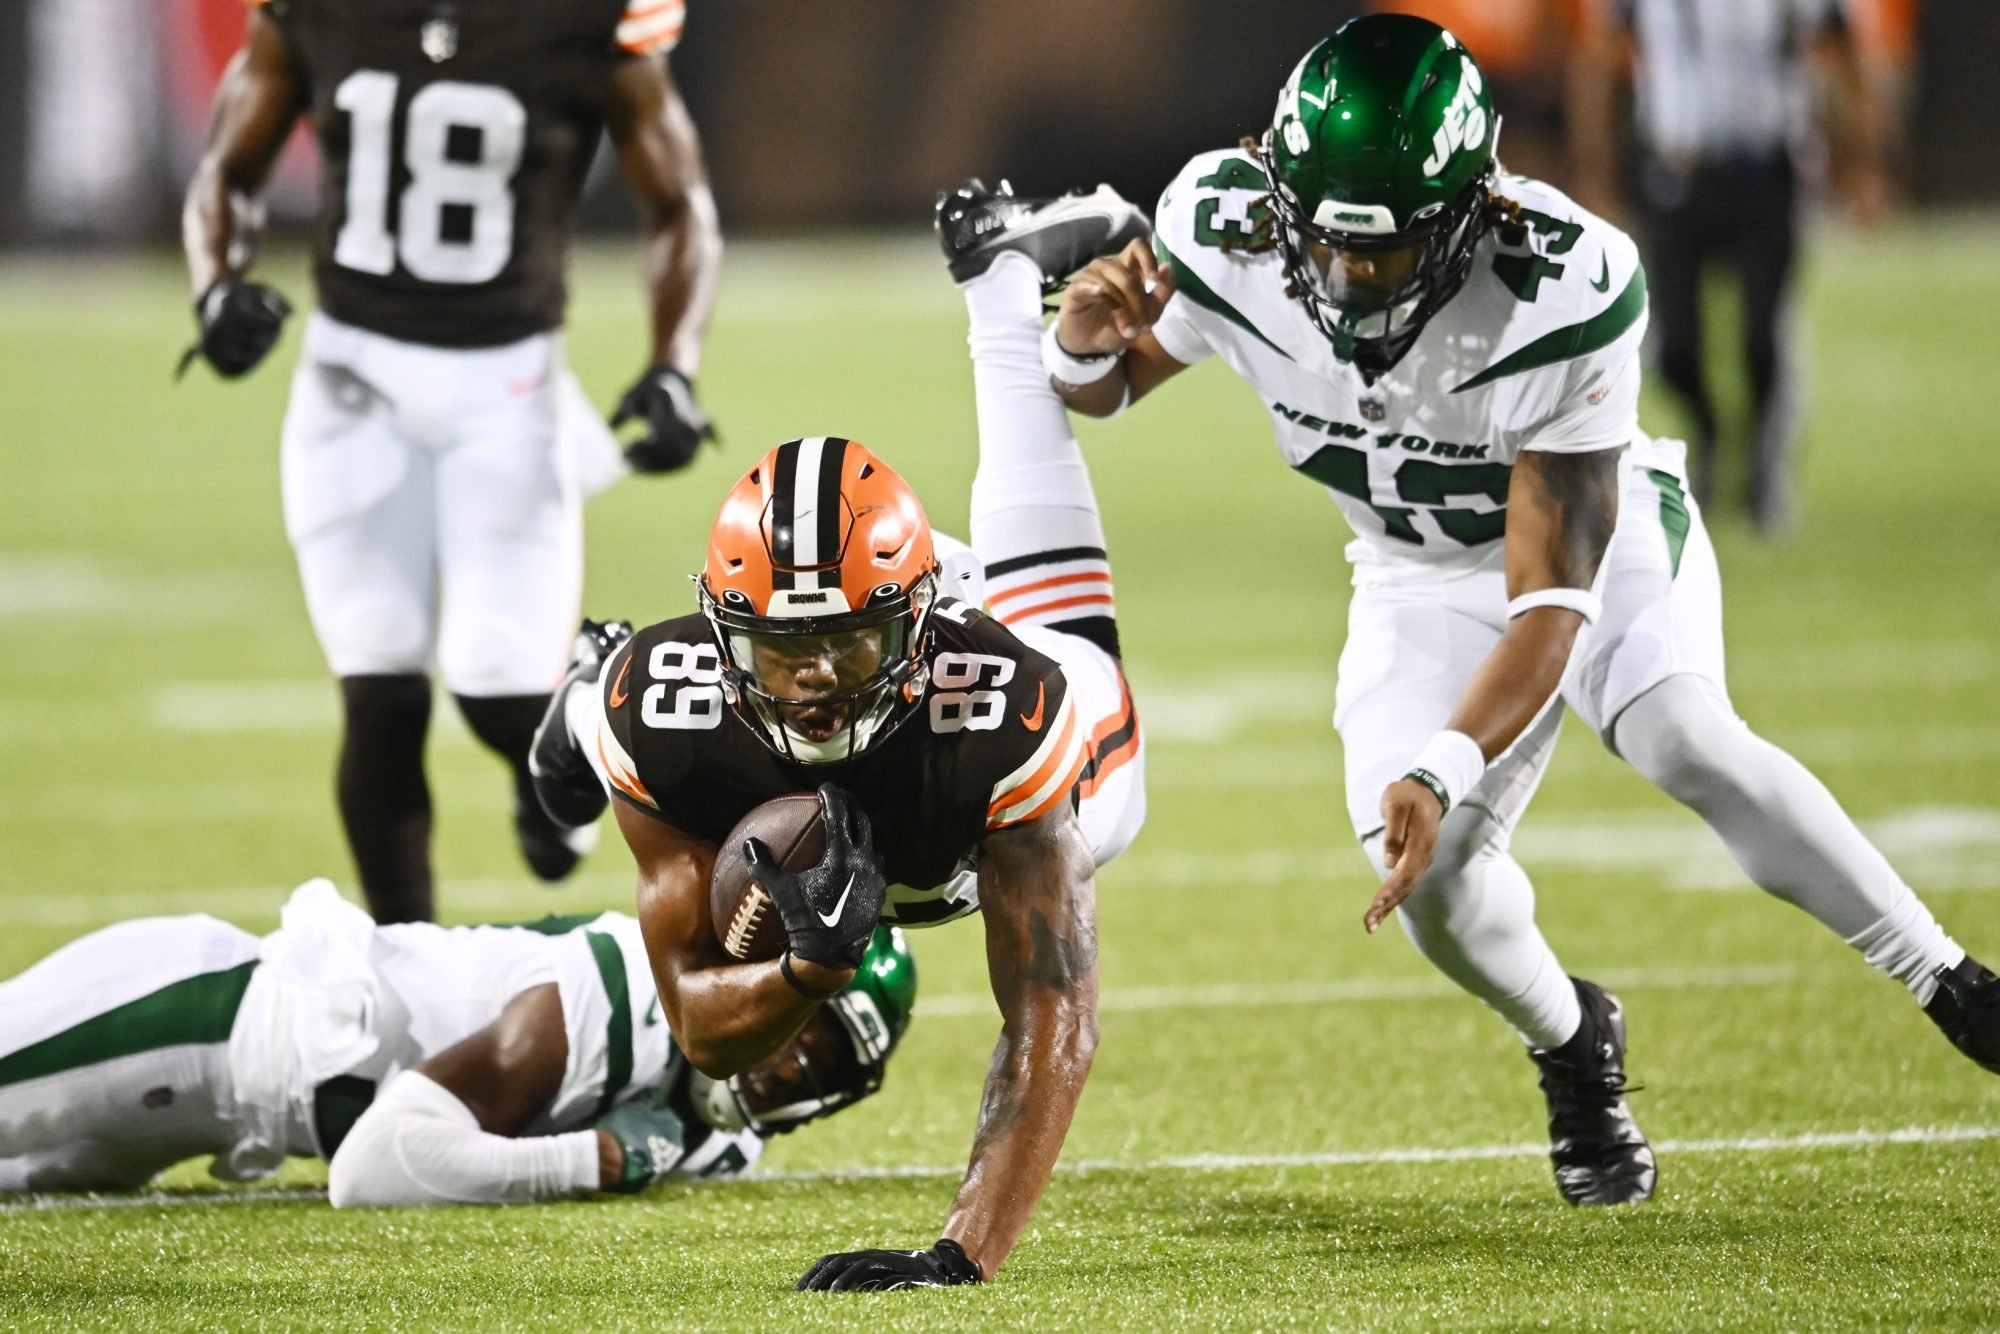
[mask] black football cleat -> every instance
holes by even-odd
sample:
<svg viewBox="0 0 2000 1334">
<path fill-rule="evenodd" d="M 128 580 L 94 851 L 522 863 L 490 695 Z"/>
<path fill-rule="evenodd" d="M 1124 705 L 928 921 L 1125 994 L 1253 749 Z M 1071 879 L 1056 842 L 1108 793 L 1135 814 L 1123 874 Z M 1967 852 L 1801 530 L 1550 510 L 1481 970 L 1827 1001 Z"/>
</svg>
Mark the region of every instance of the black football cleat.
<svg viewBox="0 0 2000 1334">
<path fill-rule="evenodd" d="M 1930 1002 L 1924 1008 L 1925 1012 L 1960 1052 L 1992 1073 L 2000 1074 L 2000 977 L 1968 955 L 1956 966 L 1938 969 L 1934 976 L 1938 986 Z"/>
<path fill-rule="evenodd" d="M 517 844 L 524 860 L 536 877 L 546 883 L 554 884 L 567 878 L 596 844 L 599 830 L 595 824 L 572 828 L 557 824 L 535 801 L 517 801 L 513 820 Z"/>
<path fill-rule="evenodd" d="M 1531 1049 L 1549 1109 L 1552 1166 L 1560 1194 L 1572 1205 L 1615 1205 L 1642 1202 L 1653 1194 L 1657 1172 L 1654 1155 L 1625 1102 L 1625 1033 L 1622 1010 L 1617 998 L 1592 982 L 1572 978 L 1582 1010 L 1582 1022 L 1577 1033 L 1560 1047 Z"/>
<path fill-rule="evenodd" d="M 1071 275 L 1097 257 L 1115 254 L 1134 240 L 1151 236 L 1151 224 L 1146 214 L 1104 184 L 1088 193 L 1078 190 L 1053 199 L 1018 198 L 1005 180 L 994 191 L 976 177 L 937 197 L 934 224 L 954 282 L 964 283 L 984 274 L 1000 254 L 1023 253 L 1040 269 L 1045 294 L 1059 290 Z"/>
</svg>

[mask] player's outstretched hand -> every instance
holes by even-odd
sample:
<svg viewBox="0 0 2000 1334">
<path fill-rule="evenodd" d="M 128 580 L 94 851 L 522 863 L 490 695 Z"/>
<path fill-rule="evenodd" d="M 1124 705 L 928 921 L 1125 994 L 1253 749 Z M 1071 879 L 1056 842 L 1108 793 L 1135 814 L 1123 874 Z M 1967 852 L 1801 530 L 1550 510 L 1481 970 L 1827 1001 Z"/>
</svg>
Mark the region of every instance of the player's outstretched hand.
<svg viewBox="0 0 2000 1334">
<path fill-rule="evenodd" d="M 234 379 L 248 373 L 273 349 L 293 308 L 286 298 L 270 286 L 237 278 L 224 278 L 212 284 L 194 304 L 200 333 L 195 344 L 183 355 L 175 374 L 178 379 L 197 355 L 205 358 L 222 377 Z"/>
<path fill-rule="evenodd" d="M 776 904 L 788 938 L 790 952 L 798 958 L 833 969 L 857 969 L 879 919 L 886 893 L 886 879 L 872 845 L 872 828 L 866 814 L 848 793 L 830 783 L 818 789 L 825 833 L 825 849 L 817 864 L 797 873 L 785 870 L 761 839 L 747 839 L 744 852 L 751 875 Z"/>
<path fill-rule="evenodd" d="M 943 1238 L 926 1251 L 868 1250 L 829 1255 L 818 1261 L 795 1286 L 798 1291 L 877 1291 L 922 1286 L 948 1286 L 983 1282 L 980 1271 L 954 1239 Z"/>
<path fill-rule="evenodd" d="M 635 1193 L 665 1178 L 686 1154 L 687 1131 L 684 1121 L 668 1108 L 630 1100 L 599 1119 L 593 1127 L 616 1144 L 620 1152 L 616 1177 L 607 1172 L 609 1165 L 600 1154 L 600 1188 L 619 1193 Z"/>
<path fill-rule="evenodd" d="M 1402 901 L 1407 898 L 1435 855 L 1443 810 L 1439 797 L 1429 788 L 1413 780 L 1400 779 L 1384 790 L 1381 807 L 1385 823 L 1384 858 L 1391 870 L 1364 915 L 1364 927 L 1371 934 Z"/>
<path fill-rule="evenodd" d="M 644 423 L 647 431 L 624 448 L 626 460 L 636 472 L 665 473 L 679 470 L 691 462 L 702 442 L 718 438 L 716 430 L 696 399 L 691 379 L 672 366 L 657 366 L 647 370 L 622 397 L 609 423 L 615 429 L 634 419 Z"/>
<path fill-rule="evenodd" d="M 1115 256 L 1097 258 L 1071 279 L 1058 306 L 1056 339 L 1063 349 L 1078 357 L 1122 353 L 1155 323 L 1175 289 L 1173 270 L 1158 265 L 1148 240 L 1138 238 Z"/>
</svg>

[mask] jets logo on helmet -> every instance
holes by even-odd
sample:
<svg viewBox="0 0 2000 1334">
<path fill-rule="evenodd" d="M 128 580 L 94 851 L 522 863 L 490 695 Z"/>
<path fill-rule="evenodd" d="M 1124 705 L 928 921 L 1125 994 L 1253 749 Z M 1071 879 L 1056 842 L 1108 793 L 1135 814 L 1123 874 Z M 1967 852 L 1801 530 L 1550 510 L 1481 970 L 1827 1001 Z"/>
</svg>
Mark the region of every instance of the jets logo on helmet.
<svg viewBox="0 0 2000 1334">
<path fill-rule="evenodd" d="M 1293 293 L 1340 357 L 1372 376 L 1386 372 L 1407 352 L 1430 317 L 1459 290 L 1470 271 L 1473 249 L 1486 227 L 1499 123 L 1475 59 L 1448 31 L 1426 20 L 1392 13 L 1353 20 L 1309 51 L 1290 76 L 1257 152 L 1272 183 L 1273 230 Z"/>
<path fill-rule="evenodd" d="M 938 569 L 927 517 L 909 485 L 864 445 L 832 436 L 789 441 L 766 454 L 731 488 L 714 523 L 706 566 L 698 581 L 702 608 L 721 651 L 724 695 L 761 739 L 785 758 L 802 763 L 838 762 L 853 757 L 883 739 L 912 712 L 926 685 L 924 662 Z"/>
</svg>

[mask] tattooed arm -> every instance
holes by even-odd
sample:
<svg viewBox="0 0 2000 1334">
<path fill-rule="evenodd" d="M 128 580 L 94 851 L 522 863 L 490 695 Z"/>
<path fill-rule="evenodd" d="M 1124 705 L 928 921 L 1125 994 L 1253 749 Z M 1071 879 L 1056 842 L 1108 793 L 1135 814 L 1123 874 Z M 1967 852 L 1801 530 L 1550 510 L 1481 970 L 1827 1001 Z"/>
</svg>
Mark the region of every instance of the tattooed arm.
<svg viewBox="0 0 2000 1334">
<path fill-rule="evenodd" d="M 1589 590 L 1605 555 L 1617 519 L 1620 448 L 1581 453 L 1523 452 L 1514 465 L 1508 499 L 1504 556 L 1509 600 L 1552 589 Z M 1584 615 L 1562 606 L 1540 606 L 1515 615 L 1466 688 L 1445 730 L 1470 738 L 1488 764 L 1517 739 L 1556 692 Z M 1363 917 L 1370 932 L 1410 893 L 1433 856 L 1444 808 L 1434 788 L 1406 777 L 1390 785 L 1383 795 L 1384 857 L 1391 870 Z"/>
<path fill-rule="evenodd" d="M 987 1279 L 997 1271 L 1025 1227 L 1056 1162 L 1093 1058 L 1098 1033 L 1094 871 L 1092 855 L 1067 802 L 1042 818 L 987 836 L 979 874 L 991 985 L 1004 1020 L 987 1079 L 968 1171 L 951 1209 L 943 1235 L 958 1242 Z"/>
</svg>

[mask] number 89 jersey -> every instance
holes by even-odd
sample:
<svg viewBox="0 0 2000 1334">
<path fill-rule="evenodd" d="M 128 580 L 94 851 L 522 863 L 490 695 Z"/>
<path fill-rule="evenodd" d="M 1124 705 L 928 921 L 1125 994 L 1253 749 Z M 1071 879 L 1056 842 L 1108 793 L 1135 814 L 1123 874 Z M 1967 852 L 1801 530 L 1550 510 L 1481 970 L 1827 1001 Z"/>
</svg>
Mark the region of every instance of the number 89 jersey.
<svg viewBox="0 0 2000 1334">
<path fill-rule="evenodd" d="M 309 114 L 323 162 L 315 268 L 321 308 L 342 322 L 401 340 L 447 347 L 498 346 L 560 326 L 565 302 L 564 264 L 579 190 L 601 133 L 609 78 L 621 60 L 671 49 L 681 32 L 682 0 L 251 0 L 277 23 L 311 102 Z"/>
<path fill-rule="evenodd" d="M 1130 698 L 1097 700 L 1087 712 L 1061 665 L 970 605 L 946 598 L 932 612 L 928 686 L 911 714 L 886 738 L 847 762 L 807 765 L 786 761 L 761 741 L 722 698 L 719 652 L 702 615 L 686 616 L 643 629 L 604 665 L 593 737 L 573 719 L 571 727 L 615 798 L 696 838 L 719 845 L 745 813 L 773 798 L 834 782 L 854 795 L 870 818 L 890 888 L 882 920 L 904 926 L 928 926 L 976 909 L 975 868 L 985 834 L 1040 817 L 1065 802 L 1074 803 L 1096 773 L 1122 762 L 1138 744 Z"/>
</svg>

